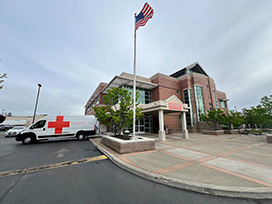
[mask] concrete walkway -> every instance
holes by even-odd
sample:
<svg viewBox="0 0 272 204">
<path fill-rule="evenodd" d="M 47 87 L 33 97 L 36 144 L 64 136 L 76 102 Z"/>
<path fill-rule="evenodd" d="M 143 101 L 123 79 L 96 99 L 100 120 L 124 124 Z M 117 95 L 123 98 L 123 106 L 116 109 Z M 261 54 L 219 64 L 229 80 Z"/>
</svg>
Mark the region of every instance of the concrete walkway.
<svg viewBox="0 0 272 204">
<path fill-rule="evenodd" d="M 146 137 L 156 139 L 156 150 L 126 154 L 120 154 L 100 143 L 101 138 L 91 138 L 90 141 L 116 164 L 121 167 L 135 174 L 150 180 L 170 186 L 202 193 L 223 196 L 262 199 L 272 198 L 272 144 L 267 144 L 265 136 L 241 135 L 225 135 L 219 136 L 205 135 L 197 133 L 190 134 L 188 139 L 182 139 L 180 134 L 167 135 L 167 141 L 158 141 L 158 135 L 143 135 Z"/>
</svg>

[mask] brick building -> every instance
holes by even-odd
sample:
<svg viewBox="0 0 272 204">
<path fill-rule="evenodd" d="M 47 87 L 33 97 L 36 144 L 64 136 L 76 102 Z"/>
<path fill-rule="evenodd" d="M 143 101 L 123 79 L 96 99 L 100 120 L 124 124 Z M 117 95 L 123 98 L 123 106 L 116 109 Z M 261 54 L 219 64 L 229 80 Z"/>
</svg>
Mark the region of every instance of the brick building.
<svg viewBox="0 0 272 204">
<path fill-rule="evenodd" d="M 213 108 L 228 109 L 226 94 L 223 92 L 217 90 L 214 81 L 204 70 L 200 65 L 196 62 L 170 75 L 166 75 L 158 73 L 149 78 L 137 76 L 136 79 L 136 88 L 140 95 L 138 102 L 140 102 L 143 109 L 144 116 L 137 121 L 136 122 L 136 132 L 140 133 L 147 132 L 160 133 L 161 129 L 161 119 L 163 122 L 163 127 L 167 134 L 178 132 L 183 132 L 186 136 L 187 126 L 190 133 L 191 132 L 198 132 L 202 129 L 206 129 L 208 128 L 200 119 L 200 115 Z M 122 73 L 121 75 L 117 75 L 108 83 L 101 82 L 85 105 L 85 114 L 87 115 L 94 114 L 93 106 L 103 104 L 103 96 L 107 94 L 107 90 L 113 87 L 120 87 L 128 89 L 132 92 L 133 88 L 133 75 L 126 73 Z M 178 110 L 172 104 L 182 108 Z M 160 120 L 160 114 L 163 115 Z M 184 121 L 186 125 L 183 124 Z"/>
</svg>

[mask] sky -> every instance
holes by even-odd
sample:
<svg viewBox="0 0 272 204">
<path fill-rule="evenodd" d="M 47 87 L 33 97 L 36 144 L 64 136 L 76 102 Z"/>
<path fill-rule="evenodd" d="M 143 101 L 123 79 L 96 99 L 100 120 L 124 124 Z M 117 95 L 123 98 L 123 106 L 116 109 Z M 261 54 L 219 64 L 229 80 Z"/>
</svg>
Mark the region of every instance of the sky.
<svg viewBox="0 0 272 204">
<path fill-rule="evenodd" d="M 1 30 L 0 47 L 0 74 L 7 73 L 8 77 L 3 84 L 3 89 L 0 89 L 0 112 L 11 112 L 13 116 L 33 116 L 38 89 L 38 83 L 42 84 L 38 103 L 37 114 L 63 115 L 83 115 L 85 105 L 100 82 L 108 82 L 115 76 L 125 72 L 133 74 L 133 55 L 134 13 L 139 13 L 145 2 L 137 0 L 57 0 L 23 0 L 0 0 L 0 26 Z M 217 90 L 226 92 L 229 108 L 238 110 L 258 105 L 262 96 L 272 94 L 272 0 L 265 0 L 152 0 L 147 1 L 154 10 L 154 16 L 144 27 L 140 27 L 137 31 L 136 60 L 136 75 L 148 78 L 157 73 L 169 75 L 197 61 L 210 77 L 214 79 Z"/>
</svg>

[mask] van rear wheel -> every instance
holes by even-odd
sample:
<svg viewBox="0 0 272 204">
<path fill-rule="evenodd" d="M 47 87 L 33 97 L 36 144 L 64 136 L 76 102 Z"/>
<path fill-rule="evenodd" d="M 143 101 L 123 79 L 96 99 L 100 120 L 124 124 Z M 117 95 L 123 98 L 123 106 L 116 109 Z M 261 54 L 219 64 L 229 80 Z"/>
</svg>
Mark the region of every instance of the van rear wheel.
<svg viewBox="0 0 272 204">
<path fill-rule="evenodd" d="M 77 136 L 77 140 L 81 141 L 84 140 L 85 140 L 85 134 L 83 133 L 79 133 Z"/>
<path fill-rule="evenodd" d="M 26 136 L 22 139 L 22 143 L 25 144 L 29 144 L 33 142 L 33 138 L 30 136 Z"/>
</svg>

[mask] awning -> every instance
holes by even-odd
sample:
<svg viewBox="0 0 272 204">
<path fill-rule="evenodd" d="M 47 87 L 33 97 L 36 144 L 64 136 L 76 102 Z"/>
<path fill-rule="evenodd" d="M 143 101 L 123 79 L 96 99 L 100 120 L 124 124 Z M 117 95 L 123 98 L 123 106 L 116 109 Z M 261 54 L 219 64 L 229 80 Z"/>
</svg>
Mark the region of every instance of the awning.
<svg viewBox="0 0 272 204">
<path fill-rule="evenodd" d="M 94 93 L 90 98 L 87 103 L 84 107 L 85 109 L 88 105 L 92 104 L 90 103 L 92 102 L 100 95 L 98 93 Z"/>
<path fill-rule="evenodd" d="M 104 88 L 101 92 L 104 94 L 106 94 L 108 89 L 112 89 L 110 88 L 115 87 L 119 88 L 122 85 L 133 86 L 133 79 L 124 77 L 122 76 L 115 76 Z M 141 88 L 150 90 L 155 88 L 159 85 L 153 83 L 145 82 L 144 81 L 136 80 L 136 86 L 137 88 Z"/>
<path fill-rule="evenodd" d="M 218 100 L 222 101 L 229 101 L 229 99 L 224 98 L 222 98 Z"/>
</svg>

